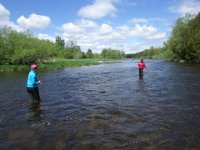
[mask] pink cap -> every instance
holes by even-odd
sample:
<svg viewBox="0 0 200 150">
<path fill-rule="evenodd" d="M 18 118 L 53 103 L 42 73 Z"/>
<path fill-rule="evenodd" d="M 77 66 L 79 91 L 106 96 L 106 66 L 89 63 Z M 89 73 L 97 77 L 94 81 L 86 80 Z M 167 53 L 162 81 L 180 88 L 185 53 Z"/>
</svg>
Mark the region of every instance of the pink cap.
<svg viewBox="0 0 200 150">
<path fill-rule="evenodd" d="M 31 69 L 33 69 L 37 68 L 37 65 L 36 64 L 32 64 L 31 67 Z"/>
</svg>

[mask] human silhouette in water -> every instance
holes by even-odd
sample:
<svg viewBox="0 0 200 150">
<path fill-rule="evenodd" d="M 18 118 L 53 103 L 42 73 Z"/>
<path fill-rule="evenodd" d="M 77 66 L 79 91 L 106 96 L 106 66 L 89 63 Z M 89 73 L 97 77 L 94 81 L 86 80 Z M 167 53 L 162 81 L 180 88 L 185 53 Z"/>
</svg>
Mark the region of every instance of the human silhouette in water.
<svg viewBox="0 0 200 150">
<path fill-rule="evenodd" d="M 30 97 L 32 102 L 39 102 L 41 101 L 39 92 L 38 85 L 41 84 L 41 81 L 38 80 L 37 75 L 37 66 L 36 64 L 32 64 L 31 67 L 31 69 L 28 75 L 27 82 L 27 93 L 28 93 Z"/>
<path fill-rule="evenodd" d="M 139 63 L 138 61 L 138 65 L 139 75 L 140 78 L 143 78 L 143 72 L 144 68 L 146 68 L 145 62 L 144 62 L 142 58 Z"/>
</svg>

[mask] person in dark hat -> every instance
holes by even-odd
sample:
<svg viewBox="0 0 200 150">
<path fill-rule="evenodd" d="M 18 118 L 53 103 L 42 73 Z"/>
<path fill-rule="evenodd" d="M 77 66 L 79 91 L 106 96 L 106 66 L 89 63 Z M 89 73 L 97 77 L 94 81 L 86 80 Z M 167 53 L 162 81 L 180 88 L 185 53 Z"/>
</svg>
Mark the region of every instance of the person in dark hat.
<svg viewBox="0 0 200 150">
<path fill-rule="evenodd" d="M 146 68 L 145 62 L 144 62 L 142 58 L 138 64 L 139 73 L 139 77 L 143 78 L 141 77 L 143 77 L 143 72 L 144 68 Z"/>
</svg>

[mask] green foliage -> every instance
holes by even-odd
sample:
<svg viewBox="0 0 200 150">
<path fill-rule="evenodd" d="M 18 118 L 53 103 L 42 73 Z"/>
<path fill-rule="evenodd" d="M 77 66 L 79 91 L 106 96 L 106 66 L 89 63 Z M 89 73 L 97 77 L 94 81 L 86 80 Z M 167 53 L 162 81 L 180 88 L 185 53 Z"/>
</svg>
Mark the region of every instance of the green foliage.
<svg viewBox="0 0 200 150">
<path fill-rule="evenodd" d="M 150 47 L 149 49 L 145 49 L 144 51 L 137 53 L 134 55 L 133 54 L 133 58 L 141 58 L 152 59 L 156 59 L 171 60 L 173 57 L 173 52 L 169 49 L 168 48 L 168 44 L 167 46 L 165 42 L 164 44 L 166 45 L 163 47 L 154 48 L 156 47 Z"/>
<path fill-rule="evenodd" d="M 105 62 L 99 62 L 98 60 L 94 59 L 73 59 L 57 58 L 51 58 L 53 59 L 46 60 L 42 63 L 38 64 L 38 68 L 41 70 L 42 69 L 48 70 L 57 69 L 65 67 L 73 67 L 82 66 L 97 65 Z M 30 66 L 26 65 L 0 65 L 0 72 L 9 71 L 26 71 L 30 69 Z"/>
<path fill-rule="evenodd" d="M 14 44 L 11 40 L 10 42 L 9 35 L 12 35 L 13 34 L 13 30 L 12 32 L 11 28 L 4 27 L 6 28 L 0 29 L 0 55 L 1 53 L 0 59 L 1 57 L 0 62 L 0 64 L 3 64 L 10 63 L 11 59 L 12 54 L 13 56 L 14 50 L 12 48 Z"/>
<path fill-rule="evenodd" d="M 148 48 L 150 49 L 145 49 L 144 51 L 137 53 L 134 55 L 134 58 L 146 58 L 151 59 L 156 55 L 158 55 L 163 52 L 161 51 L 164 49 L 160 48 L 156 48 L 152 46 L 153 47 Z"/>
<path fill-rule="evenodd" d="M 123 51 L 108 49 L 103 49 L 101 55 L 103 58 L 108 59 L 120 59 L 124 57 L 125 57 L 125 53 Z"/>
<path fill-rule="evenodd" d="M 85 53 L 81 51 L 78 52 L 77 51 L 73 57 L 75 59 L 79 59 L 86 58 Z"/>
<path fill-rule="evenodd" d="M 65 46 L 65 42 L 64 39 L 63 39 L 59 36 L 56 37 L 56 42 L 55 43 L 59 50 L 63 50 Z"/>
<path fill-rule="evenodd" d="M 189 25 L 189 29 L 188 29 L 189 31 L 188 38 L 189 36 L 188 41 L 189 49 L 187 49 L 185 57 L 186 59 L 186 61 L 193 63 L 200 63 L 200 13 L 198 13 L 195 17 L 194 19 L 190 20 L 190 21 L 188 25 Z"/>
<path fill-rule="evenodd" d="M 47 58 L 55 56 L 56 54 L 55 48 L 56 48 L 55 44 L 49 41 L 41 40 L 34 38 L 31 34 L 27 32 L 19 33 L 9 28 L 4 28 L 0 30 L 0 43 L 1 41 L 0 48 L 1 59 L 0 63 L 3 64 L 28 64 L 41 62 Z"/>
<path fill-rule="evenodd" d="M 6 59 L 6 56 L 5 51 L 6 53 L 5 48 L 4 39 L 2 34 L 0 34 L 0 64 L 3 64 Z"/>
<path fill-rule="evenodd" d="M 184 61 L 185 57 L 185 54 L 188 49 L 189 49 L 188 40 L 188 36 L 189 30 L 188 30 L 189 28 L 188 23 L 192 16 L 191 15 L 187 15 L 184 17 L 180 17 L 176 22 L 176 24 L 172 31 L 172 36 L 169 41 L 170 43 L 171 50 L 172 50 L 175 55 L 175 59 L 183 59 Z"/>
<path fill-rule="evenodd" d="M 70 59 L 97 58 L 104 56 L 103 58 L 110 59 L 118 59 L 124 57 L 124 52 L 115 50 L 107 49 L 105 49 L 102 56 L 98 54 L 93 54 L 91 49 L 90 51 L 90 49 L 85 53 L 81 50 L 80 46 L 77 45 L 75 41 L 69 40 L 65 43 L 64 39 L 63 39 L 59 36 L 56 37 L 56 42 L 54 43 L 47 40 L 41 40 L 37 38 L 34 37 L 31 33 L 27 32 L 18 32 L 9 28 L 5 27 L 5 28 L 0 29 L 0 65 L 11 64 L 12 66 L 17 65 L 27 65 L 34 63 L 38 63 L 40 64 L 47 60 L 52 58 L 53 57 L 61 57 L 66 59 Z"/>
<path fill-rule="evenodd" d="M 79 46 L 75 46 L 73 47 L 69 47 L 65 48 L 62 54 L 63 55 L 64 53 L 64 57 L 67 59 L 76 59 L 79 58 L 77 59 L 83 58 L 85 54 L 82 54 L 85 52 L 82 52 Z"/>
<path fill-rule="evenodd" d="M 86 58 L 94 58 L 94 56 L 91 49 L 88 49 L 87 53 L 86 51 Z"/>
<path fill-rule="evenodd" d="M 163 59 L 172 60 L 183 62 L 194 63 L 200 63 L 200 11 L 197 15 L 193 15 L 187 14 L 185 16 L 178 18 L 175 25 L 172 30 L 172 34 L 168 41 L 164 42 L 164 46 L 161 48 L 156 48 L 152 47 L 149 49 L 144 50 L 143 52 L 137 53 L 134 57 L 155 58 Z"/>
<path fill-rule="evenodd" d="M 200 63 L 200 14 L 199 12 L 196 16 L 188 14 L 187 13 L 184 17 L 180 17 L 177 21 L 172 31 L 172 35 L 169 40 L 168 39 L 166 46 L 168 47 L 165 49 L 171 49 L 173 53 L 173 59 L 177 61 L 185 61 L 189 63 Z"/>
</svg>

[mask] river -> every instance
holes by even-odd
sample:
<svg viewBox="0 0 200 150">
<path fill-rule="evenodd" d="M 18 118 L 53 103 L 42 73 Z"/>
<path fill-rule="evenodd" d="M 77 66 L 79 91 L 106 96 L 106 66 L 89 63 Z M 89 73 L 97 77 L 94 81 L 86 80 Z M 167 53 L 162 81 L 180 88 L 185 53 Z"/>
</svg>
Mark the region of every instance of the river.
<svg viewBox="0 0 200 150">
<path fill-rule="evenodd" d="M 174 63 L 165 61 L 153 60 L 145 60 L 147 67 L 144 73 L 143 79 L 138 78 L 137 62 L 129 59 L 112 64 L 106 64 L 60 69 L 62 70 L 45 71 L 39 70 L 39 77 L 43 84 L 39 87 L 42 101 L 40 105 L 34 105 L 29 103 L 26 91 L 26 80 L 28 72 L 22 72 L 0 73 L 0 149 L 5 150 L 9 149 L 14 150 L 18 149 L 23 150 L 60 150 L 64 149 L 71 150 L 132 150 L 138 149 L 157 150 L 167 150 L 200 149 L 200 67 Z"/>
</svg>

